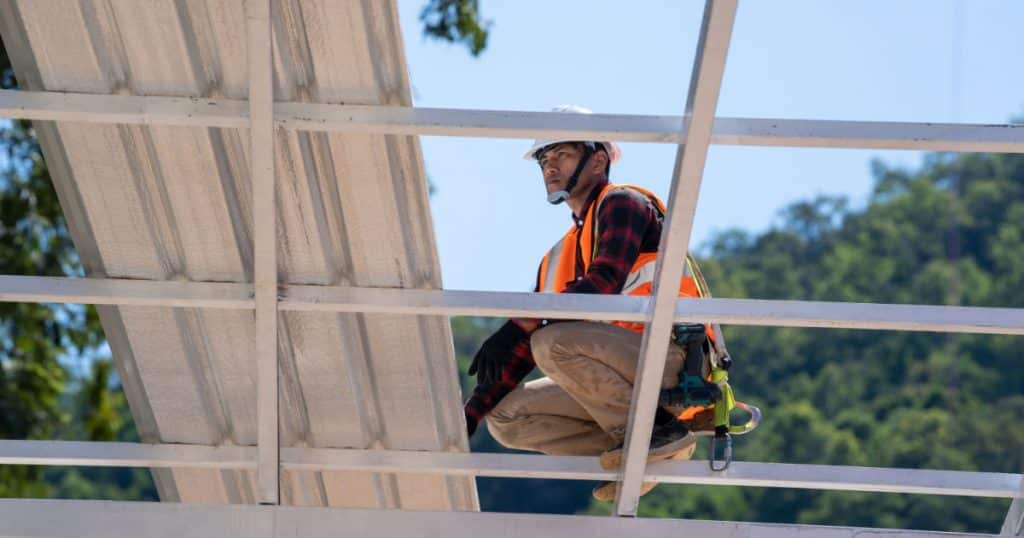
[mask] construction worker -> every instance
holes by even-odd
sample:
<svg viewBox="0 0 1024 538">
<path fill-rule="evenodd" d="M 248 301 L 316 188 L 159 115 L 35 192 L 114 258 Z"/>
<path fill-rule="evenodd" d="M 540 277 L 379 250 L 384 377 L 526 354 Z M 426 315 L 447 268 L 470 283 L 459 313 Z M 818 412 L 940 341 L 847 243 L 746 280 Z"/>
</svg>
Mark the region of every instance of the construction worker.
<svg viewBox="0 0 1024 538">
<path fill-rule="evenodd" d="M 508 321 L 482 344 L 468 371 L 479 381 L 464 408 L 468 431 L 471 436 L 484 416 L 492 436 L 504 446 L 556 455 L 600 455 L 604 469 L 619 469 L 642 338 L 643 325 L 635 323 L 515 319 Z M 610 166 L 621 157 L 619 146 L 608 141 L 537 140 L 523 156 L 539 164 L 549 204 L 565 203 L 571 211 L 573 225 L 540 263 L 535 292 L 649 295 L 653 281 L 655 261 L 662 229 L 663 204 L 651 193 L 636 187 L 617 186 L 609 183 Z M 696 438 L 671 411 L 658 407 L 650 443 L 649 461 L 671 458 L 688 459 L 695 449 Z M 670 342 L 661 383 L 663 390 L 675 385 L 684 360 L 684 349 Z M 617 484 L 608 481 L 594 489 L 596 499 L 614 500 Z M 693 278 L 684 275 L 680 295 L 697 296 Z M 521 385 L 520 381 L 537 366 L 547 376 Z M 566 105 L 553 110 L 566 113 L 591 113 L 583 107 Z M 641 494 L 650 490 L 655 484 L 645 483 Z"/>
</svg>

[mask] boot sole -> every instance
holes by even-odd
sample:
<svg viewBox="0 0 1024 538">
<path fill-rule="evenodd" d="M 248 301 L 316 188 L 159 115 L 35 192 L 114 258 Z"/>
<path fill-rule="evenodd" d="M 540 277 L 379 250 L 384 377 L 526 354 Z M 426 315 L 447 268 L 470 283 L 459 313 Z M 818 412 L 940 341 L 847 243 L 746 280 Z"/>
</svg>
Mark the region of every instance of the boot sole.
<svg viewBox="0 0 1024 538">
<path fill-rule="evenodd" d="M 593 489 L 592 494 L 593 498 L 599 501 L 608 502 L 614 501 L 618 488 L 618 482 L 604 482 Z M 643 496 L 650 492 L 658 483 L 653 482 L 644 482 L 641 487 L 640 496 Z"/>
<path fill-rule="evenodd" d="M 618 482 L 604 482 L 593 489 L 592 495 L 597 501 L 609 502 L 614 500 L 617 493 L 618 486 Z M 694 454 L 696 447 L 696 443 L 692 443 L 690 446 L 670 455 L 667 459 L 676 460 L 689 460 Z M 655 482 L 643 482 L 640 491 L 640 496 L 643 496 L 650 492 L 658 484 Z"/>
<path fill-rule="evenodd" d="M 680 452 L 695 447 L 698 438 L 692 432 L 675 442 L 666 445 L 650 452 L 647 459 L 648 463 L 668 459 Z M 601 453 L 600 460 L 601 467 L 605 470 L 616 470 L 621 467 L 624 450 L 620 448 Z M 692 456 L 692 449 L 690 453 Z"/>
</svg>

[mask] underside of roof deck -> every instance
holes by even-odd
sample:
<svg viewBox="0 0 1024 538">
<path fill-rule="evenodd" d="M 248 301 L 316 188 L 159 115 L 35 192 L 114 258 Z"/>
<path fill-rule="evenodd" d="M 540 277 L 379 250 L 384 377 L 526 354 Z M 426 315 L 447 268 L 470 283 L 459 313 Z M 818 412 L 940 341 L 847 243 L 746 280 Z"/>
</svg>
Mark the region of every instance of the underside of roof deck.
<svg viewBox="0 0 1024 538">
<path fill-rule="evenodd" d="M 248 129 L 35 122 L 35 127 L 87 276 L 160 281 L 252 283 L 253 279 L 253 223 L 252 196 Z M 445 316 L 282 312 L 279 321 L 281 446 L 465 451 L 467 447 L 449 325 Z M 428 289 L 441 285 L 420 149 L 416 137 L 275 131 L 278 267 L 280 283 Z M 243 0 L 191 0 L 141 3 L 137 0 L 36 1 L 0 0 L 0 30 L 22 89 L 124 95 L 246 100 L 248 92 L 245 7 Z M 257 444 L 255 314 L 247 310 L 99 306 L 99 311 L 142 441 L 222 446 Z M 372 0 L 283 0 L 272 2 L 275 100 L 282 101 L 410 106 L 409 85 L 394 2 Z M 472 510 L 478 506 L 472 478 L 338 471 L 282 473 L 281 502 L 291 505 Z M 153 471 L 163 501 L 249 503 L 257 501 L 255 472 L 175 469 Z"/>
</svg>

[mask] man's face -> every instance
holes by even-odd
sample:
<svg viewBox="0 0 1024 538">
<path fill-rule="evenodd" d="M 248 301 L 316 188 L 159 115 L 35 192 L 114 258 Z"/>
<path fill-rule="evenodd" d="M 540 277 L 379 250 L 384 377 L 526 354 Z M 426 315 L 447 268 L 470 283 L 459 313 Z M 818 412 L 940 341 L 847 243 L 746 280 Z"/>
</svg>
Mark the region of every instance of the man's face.
<svg viewBox="0 0 1024 538">
<path fill-rule="evenodd" d="M 572 143 L 561 143 L 543 153 L 538 160 L 541 168 L 543 178 L 548 194 L 563 190 L 567 187 L 568 181 L 575 170 L 582 156 L 582 151 L 578 144 Z"/>
</svg>

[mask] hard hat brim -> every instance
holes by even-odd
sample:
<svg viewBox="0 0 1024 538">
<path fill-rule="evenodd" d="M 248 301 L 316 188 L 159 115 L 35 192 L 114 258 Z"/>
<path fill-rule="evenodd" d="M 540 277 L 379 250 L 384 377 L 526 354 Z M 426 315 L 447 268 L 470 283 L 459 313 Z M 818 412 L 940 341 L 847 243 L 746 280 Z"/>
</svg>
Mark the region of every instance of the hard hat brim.
<svg viewBox="0 0 1024 538">
<path fill-rule="evenodd" d="M 535 153 L 541 149 L 552 144 L 571 142 L 577 142 L 580 140 L 568 139 L 553 139 L 551 140 L 535 140 L 534 144 L 523 154 L 523 160 L 536 160 Z M 610 165 L 615 163 L 621 158 L 621 151 L 616 143 L 607 141 L 596 142 L 603 145 L 609 156 Z"/>
</svg>

